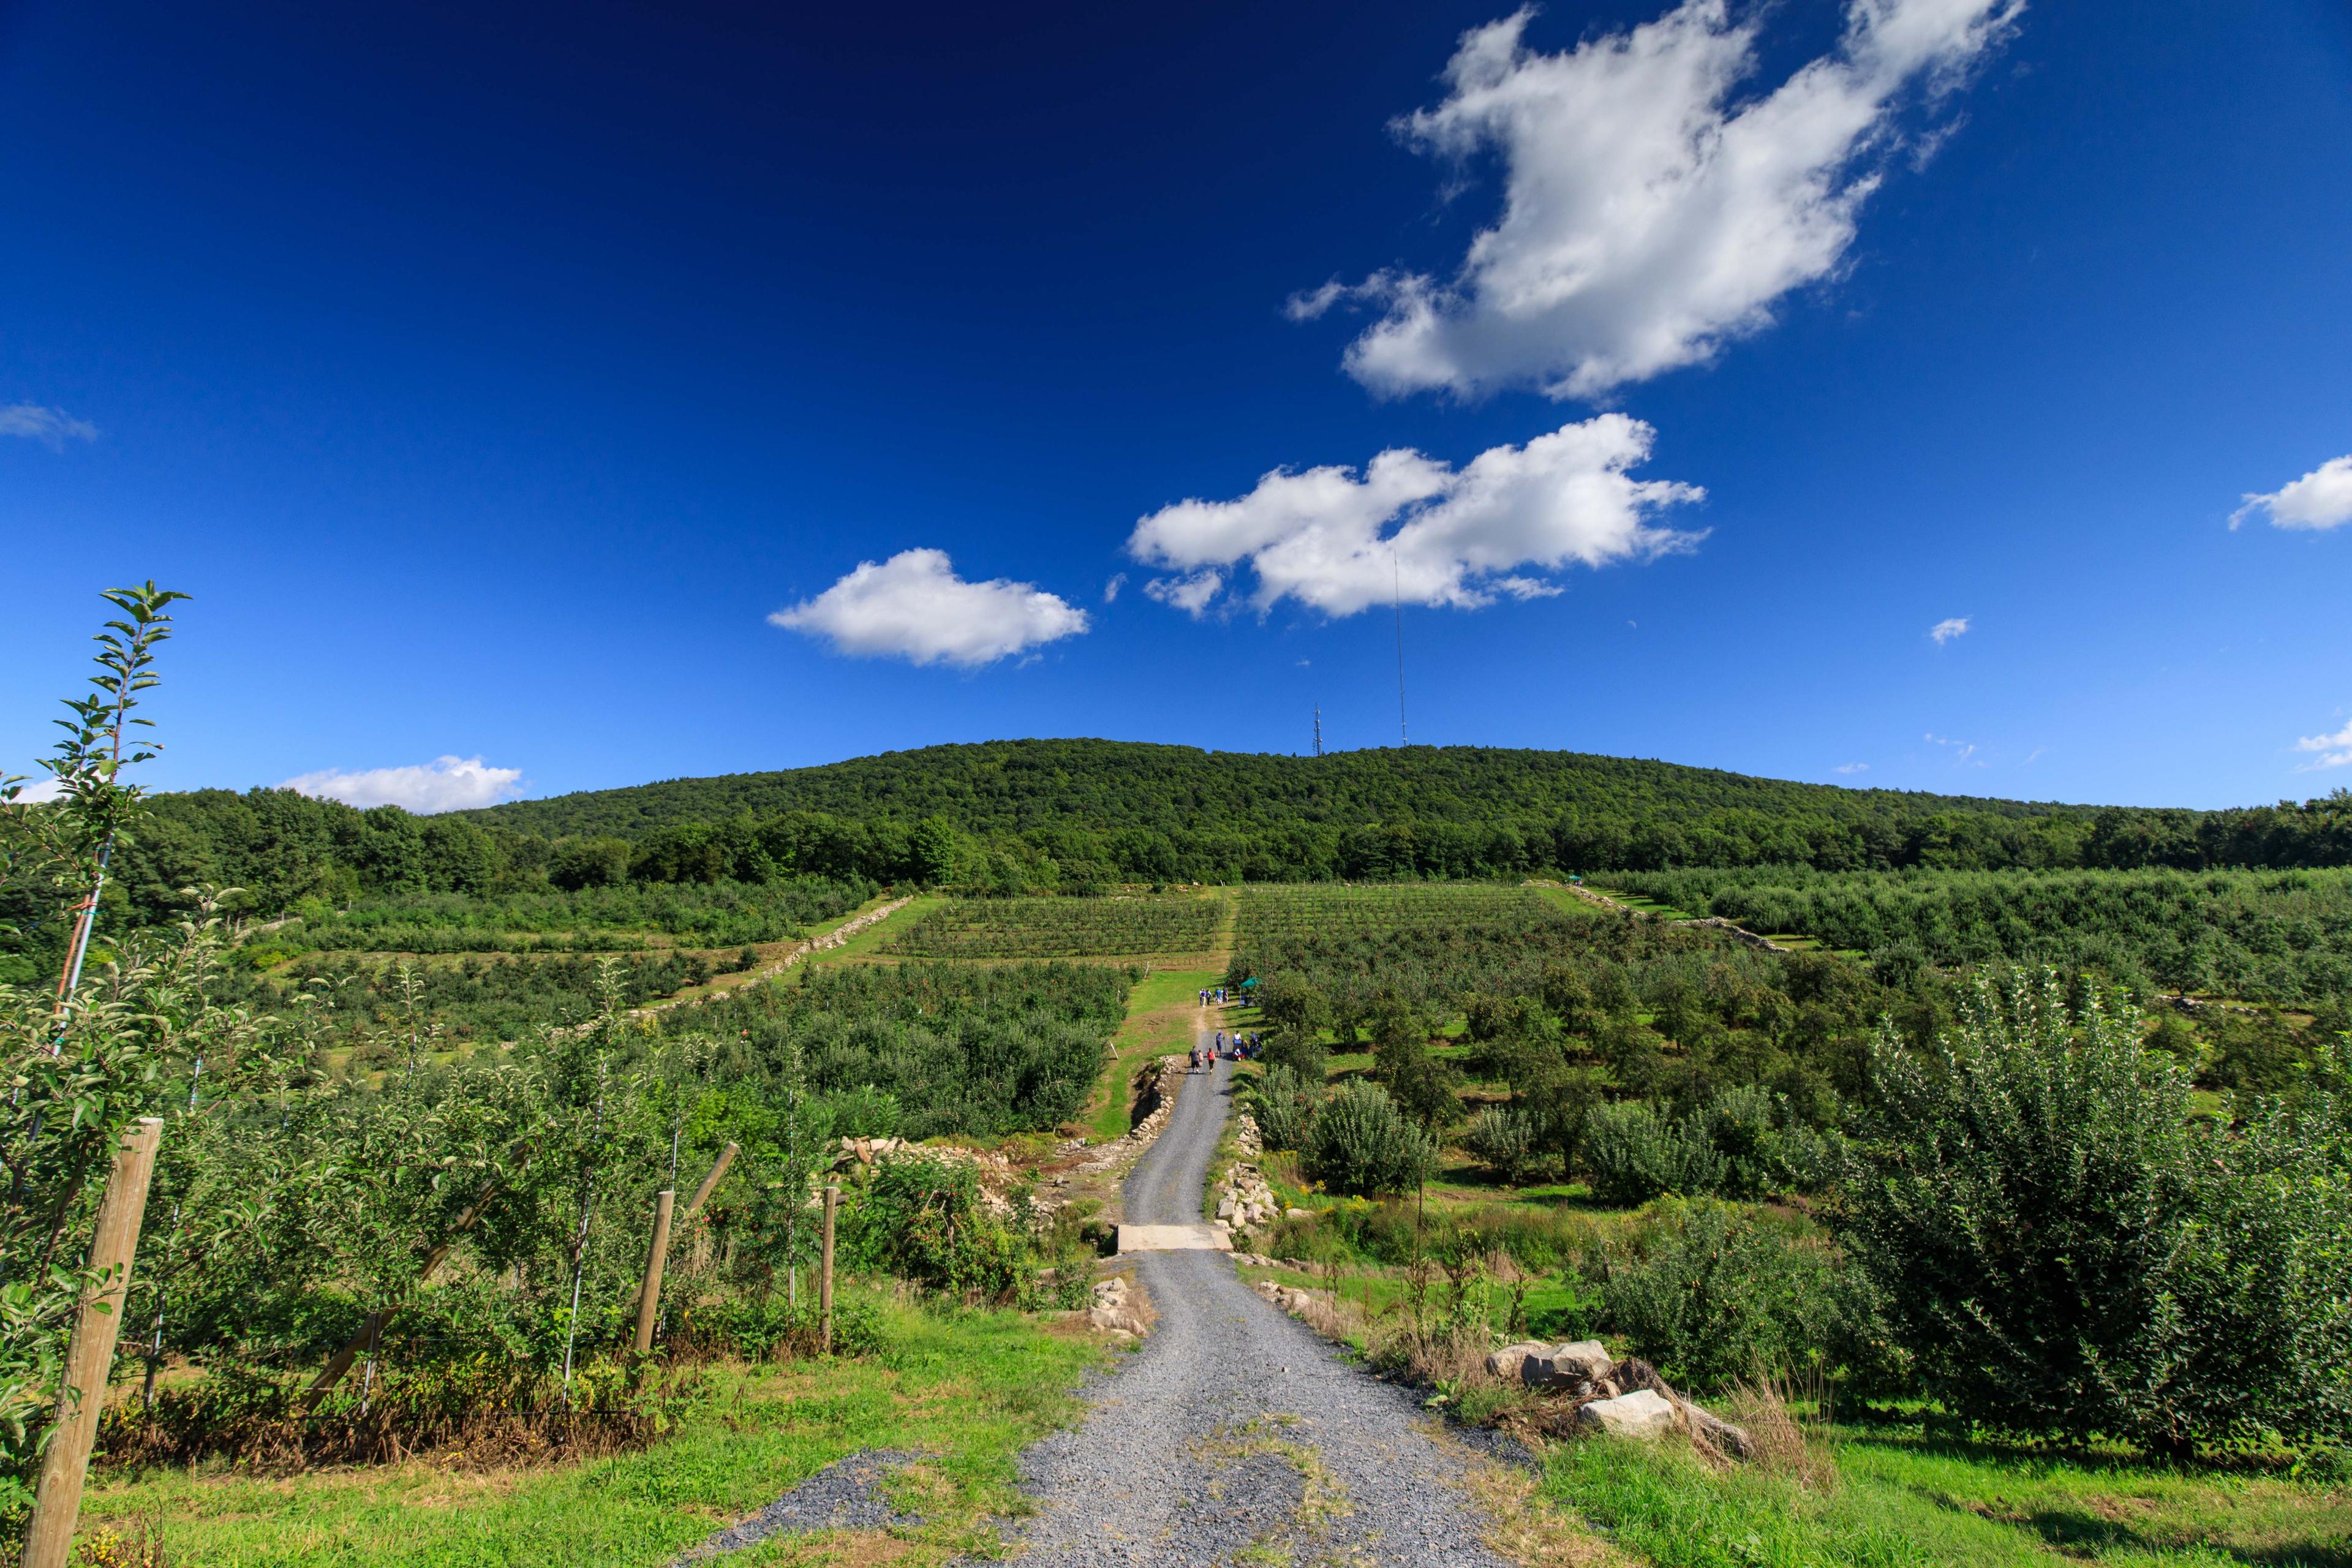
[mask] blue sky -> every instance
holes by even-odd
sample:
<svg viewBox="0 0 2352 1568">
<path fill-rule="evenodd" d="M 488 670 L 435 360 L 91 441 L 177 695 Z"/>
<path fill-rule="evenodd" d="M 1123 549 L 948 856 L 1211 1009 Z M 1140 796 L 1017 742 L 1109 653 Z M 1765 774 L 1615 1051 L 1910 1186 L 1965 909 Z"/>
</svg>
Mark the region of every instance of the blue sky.
<svg viewBox="0 0 2352 1568">
<path fill-rule="evenodd" d="M 157 700 L 163 786 L 282 783 L 431 805 L 824 761 L 945 741 L 1082 733 L 1246 750 L 1305 750 L 1315 704 L 1335 748 L 1397 742 L 1394 595 L 1401 595 L 1410 738 L 1658 757 L 1790 778 L 2058 799 L 2210 805 L 2314 795 L 2352 776 L 2352 9 L 2336 1 L 1876 0 L 1870 7 L 1454 4 L 771 12 L 767 8 L 0 5 L 0 492 L 10 657 L 0 664 L 0 763 L 21 772 L 79 671 L 103 586 L 150 576 L 193 593 Z"/>
</svg>

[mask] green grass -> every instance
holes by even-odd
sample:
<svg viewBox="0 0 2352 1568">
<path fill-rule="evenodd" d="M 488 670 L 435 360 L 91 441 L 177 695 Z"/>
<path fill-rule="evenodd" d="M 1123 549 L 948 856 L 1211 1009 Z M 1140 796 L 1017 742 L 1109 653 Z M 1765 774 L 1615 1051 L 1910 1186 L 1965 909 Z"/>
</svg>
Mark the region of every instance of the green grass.
<svg viewBox="0 0 2352 1568">
<path fill-rule="evenodd" d="M 110 1529 L 134 1542 L 149 1531 L 173 1568 L 272 1564 L 344 1568 L 499 1568 L 527 1562 L 594 1568 L 649 1568 L 785 1492 L 817 1469 L 862 1447 L 905 1447 L 926 1456 L 897 1482 L 927 1521 L 897 1543 L 903 1564 L 935 1563 L 969 1551 L 987 1552 L 996 1534 L 985 1520 L 1021 1507 L 1013 1487 L 1018 1449 L 1079 1414 L 1073 1389 L 1100 1352 L 1009 1312 L 929 1313 L 880 1297 L 890 1349 L 871 1362 L 812 1362 L 715 1376 L 719 1392 L 687 1417 L 675 1436 L 643 1452 L 551 1469 L 457 1473 L 428 1462 L 264 1479 L 211 1468 L 96 1478 L 84 1507 L 84 1539 Z M 851 1541 L 810 1536 L 784 1553 L 747 1552 L 730 1563 L 789 1562 Z"/>
<path fill-rule="evenodd" d="M 1552 1450 L 1543 1482 L 1547 1494 L 1657 1568 L 1990 1568 L 2090 1562 L 2117 1568 L 2213 1568 L 2258 1563 L 2280 1568 L 2342 1568 L 2352 1563 L 2352 1493 L 2274 1477 L 2142 1467 L 2119 1458 L 2027 1457 L 1985 1447 L 1940 1445 L 1841 1430 L 1828 1445 L 1837 1472 L 1832 1484 L 1806 1488 L 1789 1476 L 1750 1467 L 1718 1475 L 1676 1448 L 1653 1450 L 1617 1443 L 1577 1442 Z"/>
<path fill-rule="evenodd" d="M 814 952 L 801 962 L 809 965 L 820 965 L 873 958 L 881 952 L 886 943 L 908 924 L 947 901 L 941 895 L 919 895 L 903 908 L 851 938 L 839 948 Z M 841 920 L 825 924 L 816 934 L 823 935 L 888 900 L 877 899 Z"/>
<path fill-rule="evenodd" d="M 1590 883 L 1586 883 L 1588 889 L 1632 909 L 1662 919 L 1680 921 L 1699 918 L 1689 911 L 1645 896 Z"/>
</svg>

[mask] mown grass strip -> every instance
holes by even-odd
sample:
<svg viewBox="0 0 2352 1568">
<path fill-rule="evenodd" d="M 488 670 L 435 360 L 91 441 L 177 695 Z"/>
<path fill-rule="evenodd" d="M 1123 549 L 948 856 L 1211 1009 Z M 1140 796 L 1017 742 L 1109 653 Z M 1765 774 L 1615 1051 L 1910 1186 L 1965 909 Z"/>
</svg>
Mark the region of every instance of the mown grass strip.
<svg viewBox="0 0 2352 1568">
<path fill-rule="evenodd" d="M 1022 1447 L 1079 1414 L 1074 1389 L 1099 1350 L 1011 1312 L 931 1312 L 878 1297 L 890 1349 L 873 1361 L 814 1362 L 713 1374 L 714 1391 L 669 1438 L 643 1452 L 551 1469 L 458 1473 L 426 1460 L 385 1468 L 257 1478 L 215 1467 L 100 1477 L 84 1507 L 84 1541 L 110 1532 L 128 1542 L 150 1537 L 174 1568 L 281 1564 L 307 1568 L 499 1568 L 537 1562 L 576 1568 L 653 1568 L 737 1518 L 766 1505 L 827 1464 L 865 1447 L 913 1448 L 928 1456 L 905 1486 L 920 1501 L 926 1522 L 891 1544 L 899 1563 L 929 1565 L 993 1543 L 992 1516 L 1017 1510 L 1015 1458 Z M 825 1545 L 814 1536 L 790 1546 L 795 1553 Z"/>
</svg>

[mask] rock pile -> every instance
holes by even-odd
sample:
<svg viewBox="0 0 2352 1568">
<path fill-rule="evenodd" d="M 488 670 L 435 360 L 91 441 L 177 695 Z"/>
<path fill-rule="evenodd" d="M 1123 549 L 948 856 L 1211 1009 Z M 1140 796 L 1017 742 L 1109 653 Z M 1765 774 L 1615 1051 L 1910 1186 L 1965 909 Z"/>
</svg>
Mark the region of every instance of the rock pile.
<svg viewBox="0 0 2352 1568">
<path fill-rule="evenodd" d="M 1253 1160 L 1264 1153 L 1261 1135 L 1253 1113 L 1248 1109 L 1243 1109 L 1236 1113 L 1233 1125 L 1232 1139 L 1238 1152 Z"/>
<path fill-rule="evenodd" d="M 1280 1310 L 1295 1315 L 1308 1316 L 1311 1308 L 1319 1305 L 1328 1307 L 1332 1299 L 1329 1291 L 1286 1286 L 1272 1280 L 1258 1280 L 1252 1287 L 1259 1295 Z"/>
<path fill-rule="evenodd" d="M 1131 1159 L 1154 1141 L 1172 1115 L 1178 1090 L 1188 1074 L 1185 1058 L 1171 1055 L 1160 1058 L 1157 1074 L 1150 1091 L 1154 1108 L 1121 1141 L 1110 1146 L 1114 1159 L 1122 1155 Z"/>
<path fill-rule="evenodd" d="M 1093 1288 L 1093 1300 L 1087 1317 L 1092 1325 L 1122 1341 L 1135 1341 L 1149 1332 L 1154 1316 L 1143 1289 L 1125 1275 L 1113 1275 L 1097 1281 Z"/>
<path fill-rule="evenodd" d="M 1000 1220 L 1011 1215 L 1013 1208 L 1008 1193 L 1022 1183 L 1025 1174 L 1003 1152 L 943 1144 L 921 1145 L 896 1136 L 867 1139 L 844 1137 L 838 1140 L 830 1168 L 845 1171 L 853 1164 L 868 1167 L 892 1158 L 917 1159 L 974 1166 L 979 1181 L 981 1205 Z M 1034 1200 L 1040 1210 L 1048 1211 L 1060 1206 L 1058 1199 L 1041 1193 Z"/>
<path fill-rule="evenodd" d="M 1568 1429 L 1650 1442 L 1677 1430 L 1722 1453 L 1744 1458 L 1751 1448 L 1748 1434 L 1679 1395 L 1648 1363 L 1633 1358 L 1613 1359 L 1600 1342 L 1589 1340 L 1553 1345 L 1524 1341 L 1503 1348 L 1486 1357 L 1486 1372 L 1506 1383 L 1517 1382 L 1528 1388 L 1566 1394 L 1568 1403 L 1544 1423 L 1555 1431 Z"/>
<path fill-rule="evenodd" d="M 1214 1218 L 1239 1232 L 1253 1230 L 1270 1222 L 1283 1212 L 1261 1170 L 1254 1163 L 1237 1161 L 1228 1167 L 1216 1205 Z"/>
</svg>

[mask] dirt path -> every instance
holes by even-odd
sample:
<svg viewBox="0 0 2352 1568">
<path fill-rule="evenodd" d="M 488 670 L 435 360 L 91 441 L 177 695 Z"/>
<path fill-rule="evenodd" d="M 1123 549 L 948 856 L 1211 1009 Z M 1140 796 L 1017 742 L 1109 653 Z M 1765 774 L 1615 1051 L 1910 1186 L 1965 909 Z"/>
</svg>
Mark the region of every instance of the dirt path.
<svg viewBox="0 0 2352 1568">
<path fill-rule="evenodd" d="M 1347 1364 L 1330 1344 L 1243 1285 L 1227 1254 L 1189 1251 L 1141 1255 L 1137 1272 L 1160 1315 L 1144 1348 L 1096 1389 L 1094 1411 L 1079 1429 L 1047 1439 L 1024 1455 L 1024 1483 L 1041 1510 L 1023 1534 L 1021 1562 L 1060 1568 L 1118 1564 L 1223 1564 L 1241 1561 L 1427 1565 L 1431 1568 L 1504 1568 L 1504 1561 L 1480 1543 L 1487 1521 L 1461 1489 L 1462 1462 L 1431 1441 L 1413 1397 Z M 1231 1103 L 1233 1066 L 1188 1076 L 1168 1126 L 1126 1181 L 1125 1215 L 1133 1223 L 1197 1224 L 1206 1173 Z"/>
<path fill-rule="evenodd" d="M 1726 931 L 1742 943 L 1766 951 L 1783 952 L 1794 951 L 1768 937 L 1748 930 L 1728 920 L 1719 917 L 1708 916 L 1669 921 L 1669 924 L 1711 928 Z M 1578 884 L 1548 883 L 1542 885 L 1558 887 L 1578 898 L 1605 910 L 1647 919 L 1661 918 Z"/>
<path fill-rule="evenodd" d="M 816 953 L 839 948 L 870 927 L 885 920 L 914 901 L 912 895 L 901 897 L 851 919 L 827 931 L 794 945 L 779 958 L 739 973 L 715 977 L 712 982 L 694 993 L 667 998 L 630 1011 L 631 1017 L 646 1017 L 675 1007 L 697 1005 L 731 991 L 774 977 Z"/>
</svg>

